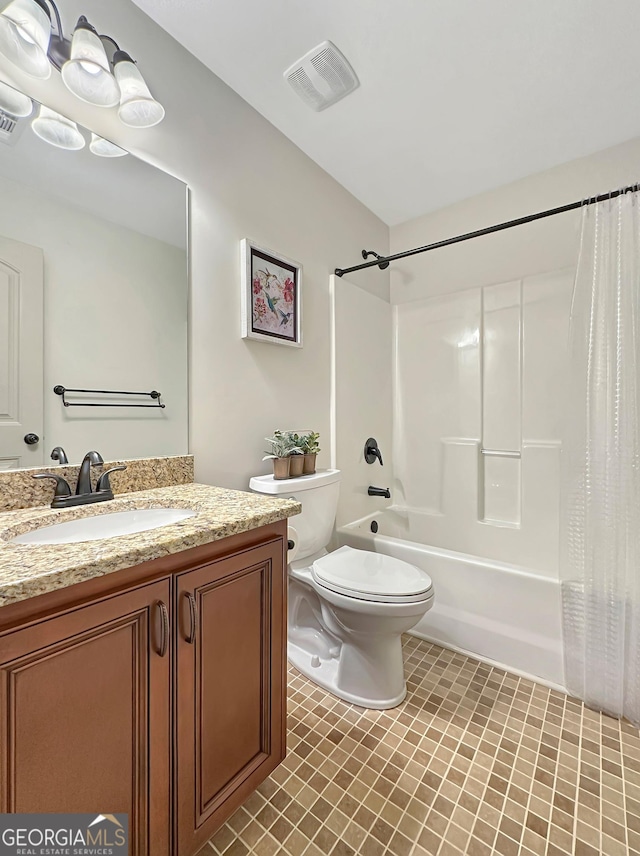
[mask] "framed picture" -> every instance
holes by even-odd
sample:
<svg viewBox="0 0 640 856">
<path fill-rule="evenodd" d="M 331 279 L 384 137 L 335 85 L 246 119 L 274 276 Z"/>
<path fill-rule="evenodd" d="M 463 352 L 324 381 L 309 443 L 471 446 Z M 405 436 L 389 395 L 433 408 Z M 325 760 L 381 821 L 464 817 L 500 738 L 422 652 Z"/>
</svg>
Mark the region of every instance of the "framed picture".
<svg viewBox="0 0 640 856">
<path fill-rule="evenodd" d="M 242 338 L 302 348 L 302 319 L 301 290 L 302 268 L 298 263 L 259 246 L 248 239 L 243 239 L 241 243 L 242 267 Z"/>
</svg>

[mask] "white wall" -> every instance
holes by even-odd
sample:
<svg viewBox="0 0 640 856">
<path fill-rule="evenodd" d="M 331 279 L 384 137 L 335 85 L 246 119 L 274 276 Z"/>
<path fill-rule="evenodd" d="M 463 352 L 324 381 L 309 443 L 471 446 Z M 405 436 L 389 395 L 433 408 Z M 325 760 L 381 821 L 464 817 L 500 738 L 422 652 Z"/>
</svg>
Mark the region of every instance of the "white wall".
<svg viewBox="0 0 640 856">
<path fill-rule="evenodd" d="M 120 226 L 0 176 L 0 235 L 41 248 L 44 254 L 44 435 L 41 441 L 47 463 L 49 451 L 56 445 L 63 445 L 71 461 L 79 461 L 91 446 L 110 458 L 184 454 L 187 446 L 187 313 L 186 258 L 183 250 Z M 57 383 L 69 387 L 102 389 L 161 390 L 165 410 L 66 408 L 52 390 Z"/>
<path fill-rule="evenodd" d="M 245 489 L 250 475 L 268 470 L 261 462 L 264 436 L 278 426 L 303 425 L 321 431 L 323 451 L 318 464 L 329 465 L 331 363 L 329 277 L 335 267 L 356 263 L 361 249 L 370 246 L 384 254 L 388 249 L 388 228 L 246 103 L 127 0 L 112 0 L 93 9 L 78 0 L 67 0 L 63 10 L 68 27 L 83 10 L 102 32 L 111 32 L 135 58 L 153 90 L 168 111 L 165 121 L 155 129 L 137 132 L 120 126 L 113 112 L 85 106 L 67 92 L 56 73 L 44 84 L 1 68 L 2 77 L 19 83 L 22 89 L 184 180 L 191 187 L 190 449 L 195 455 L 197 480 Z M 240 340 L 240 274 L 239 241 L 247 236 L 304 264 L 304 348 L 296 349 Z M 388 275 L 376 269 L 363 275 L 359 283 L 382 296 L 388 295 Z"/>
<path fill-rule="evenodd" d="M 392 301 L 395 305 L 396 362 L 394 392 L 394 434 L 395 494 L 406 508 L 412 538 L 420 542 L 521 566 L 556 579 L 558 572 L 559 455 L 571 294 L 579 246 L 580 211 L 576 211 L 396 262 L 391 277 Z M 402 251 L 636 182 L 640 163 L 640 139 L 498 189 L 392 229 L 392 252 Z M 480 449 L 517 452 L 522 457 L 482 456 Z"/>
<path fill-rule="evenodd" d="M 368 485 L 391 488 L 393 484 L 392 437 L 392 342 L 391 307 L 389 302 L 364 290 L 353 281 L 332 276 L 334 396 L 333 430 L 335 437 L 335 457 L 331 464 L 343 472 L 337 520 L 339 526 L 361 518 L 390 504 L 391 500 L 368 496 Z M 383 459 L 383 467 L 377 462 L 368 465 L 364 458 L 364 443 L 370 437 L 377 439 Z"/>
</svg>

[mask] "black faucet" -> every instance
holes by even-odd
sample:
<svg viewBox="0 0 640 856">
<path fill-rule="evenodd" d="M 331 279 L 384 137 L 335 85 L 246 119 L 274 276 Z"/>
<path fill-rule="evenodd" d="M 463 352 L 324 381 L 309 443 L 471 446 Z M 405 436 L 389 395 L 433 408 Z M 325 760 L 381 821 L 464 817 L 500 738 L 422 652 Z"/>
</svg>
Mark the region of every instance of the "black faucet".
<svg viewBox="0 0 640 856">
<path fill-rule="evenodd" d="M 56 446 L 52 451 L 50 456 L 52 460 L 57 461 L 60 465 L 69 464 L 68 457 L 64 449 L 60 446 Z"/>
<path fill-rule="evenodd" d="M 368 495 L 378 497 L 391 498 L 390 490 L 387 488 L 383 488 L 372 486 L 368 486 Z"/>
<path fill-rule="evenodd" d="M 78 477 L 76 489 L 76 496 L 91 494 L 92 490 L 91 481 L 91 465 L 101 466 L 104 462 L 102 456 L 96 451 L 90 451 L 85 456 L 81 464 Z"/>
<path fill-rule="evenodd" d="M 373 464 L 377 458 L 382 467 L 383 463 L 382 457 L 376 438 L 368 438 L 365 444 L 364 453 L 365 461 L 369 464 Z"/>
<path fill-rule="evenodd" d="M 94 491 L 91 485 L 91 466 L 104 464 L 102 457 L 97 451 L 91 451 L 86 454 L 80 467 L 75 494 L 73 496 L 68 482 L 61 476 L 49 473 L 39 473 L 32 477 L 38 479 L 50 479 L 56 481 L 56 486 L 51 508 L 65 508 L 105 501 L 113 499 L 114 495 L 109 480 L 109 475 L 113 472 L 127 469 L 125 465 L 114 467 L 102 473 L 98 479 Z"/>
</svg>

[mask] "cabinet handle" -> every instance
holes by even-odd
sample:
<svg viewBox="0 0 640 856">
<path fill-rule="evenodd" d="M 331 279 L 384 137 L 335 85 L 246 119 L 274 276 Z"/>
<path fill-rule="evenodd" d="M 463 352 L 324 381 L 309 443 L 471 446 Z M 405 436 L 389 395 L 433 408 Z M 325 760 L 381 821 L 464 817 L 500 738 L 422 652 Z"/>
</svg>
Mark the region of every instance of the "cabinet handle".
<svg viewBox="0 0 640 856">
<path fill-rule="evenodd" d="M 189 605 L 189 622 L 190 620 L 189 632 L 186 638 L 187 643 L 194 644 L 196 636 L 197 626 L 197 611 L 195 598 L 190 592 L 186 592 L 185 595 Z"/>
<path fill-rule="evenodd" d="M 169 637 L 169 617 L 167 608 L 163 601 L 157 601 L 157 606 L 159 607 L 161 620 L 161 638 L 159 648 L 157 652 L 160 657 L 164 657 L 167 653 Z"/>
</svg>

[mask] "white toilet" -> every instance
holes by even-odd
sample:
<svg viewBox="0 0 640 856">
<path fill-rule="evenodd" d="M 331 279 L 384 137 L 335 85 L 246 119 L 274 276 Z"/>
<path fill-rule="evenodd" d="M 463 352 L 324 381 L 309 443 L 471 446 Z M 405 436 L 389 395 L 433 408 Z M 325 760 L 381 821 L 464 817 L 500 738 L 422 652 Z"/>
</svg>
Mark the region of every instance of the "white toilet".
<svg viewBox="0 0 640 856">
<path fill-rule="evenodd" d="M 286 480 L 275 480 L 271 475 L 251 478 L 250 487 L 255 492 L 294 498 L 303 504 L 302 514 L 291 520 L 289 536 L 295 545 L 289 552 L 288 658 L 295 667 L 314 682 L 346 701 L 366 708 L 385 709 L 399 705 L 406 695 L 400 635 L 415 625 L 431 607 L 434 597 L 432 581 L 424 571 L 406 562 L 384 555 L 345 546 L 329 554 L 326 549 L 332 534 L 339 493 L 340 470 L 324 470 L 315 474 Z"/>
</svg>

